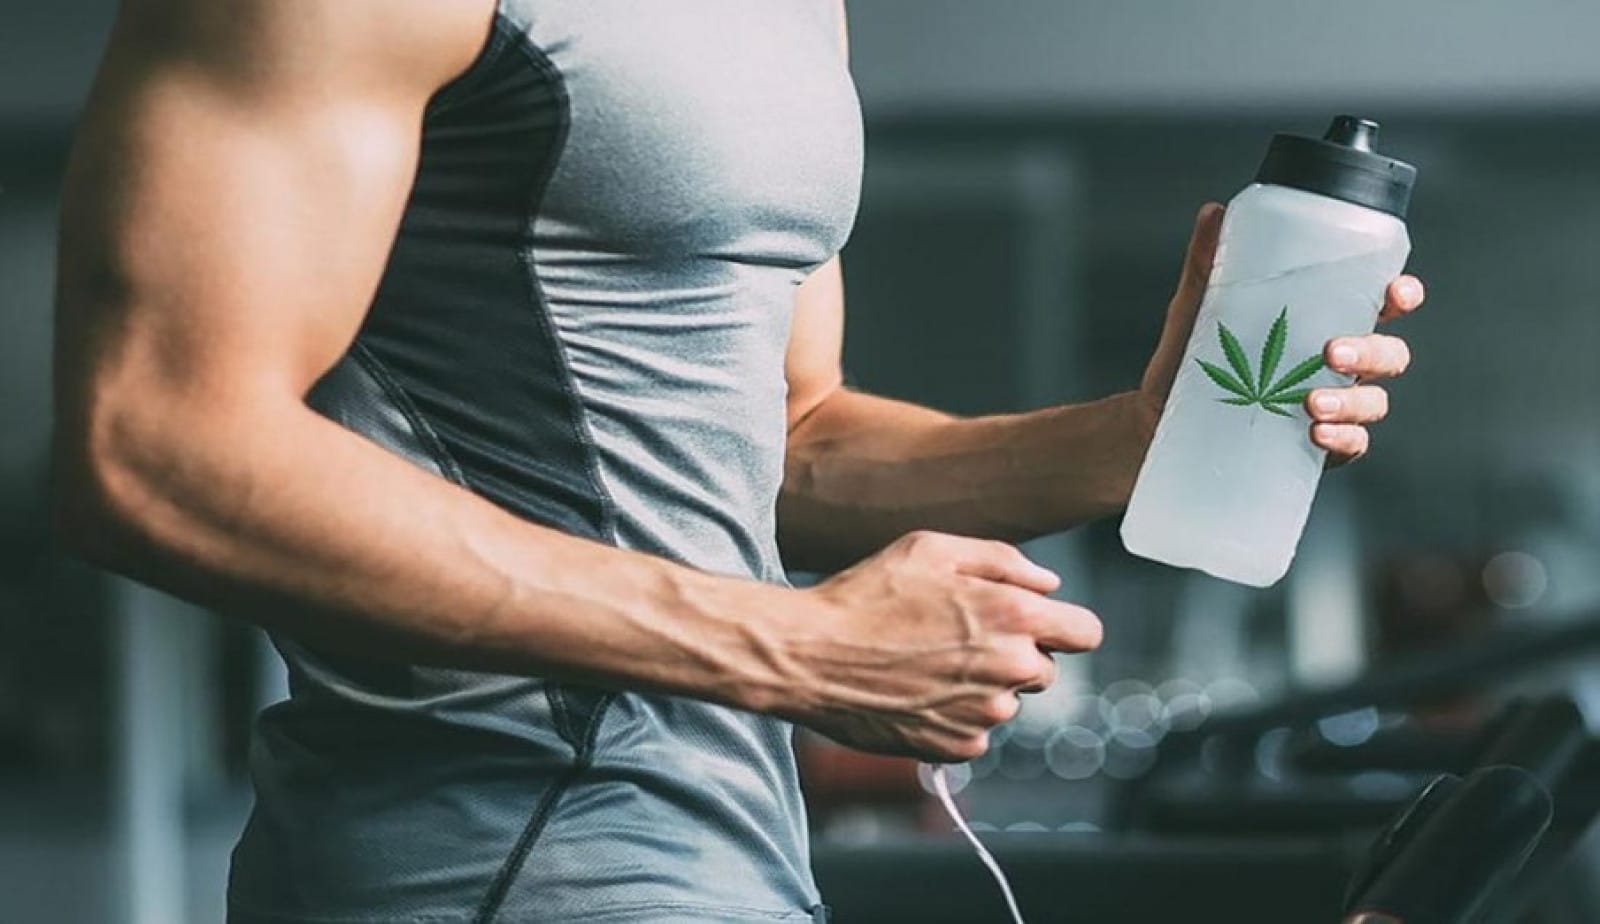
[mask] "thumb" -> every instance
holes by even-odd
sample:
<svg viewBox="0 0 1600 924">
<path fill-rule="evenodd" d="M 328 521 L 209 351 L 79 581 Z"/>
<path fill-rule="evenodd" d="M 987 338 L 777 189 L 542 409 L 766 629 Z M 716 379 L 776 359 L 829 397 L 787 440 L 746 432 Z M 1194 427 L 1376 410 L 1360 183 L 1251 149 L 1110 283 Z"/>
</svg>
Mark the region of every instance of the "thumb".
<svg viewBox="0 0 1600 924">
<path fill-rule="evenodd" d="M 1173 310 L 1197 309 L 1205 291 L 1216 252 L 1224 210 L 1223 206 L 1213 201 L 1202 206 L 1196 215 L 1177 289 L 1173 299 Z"/>
<path fill-rule="evenodd" d="M 1217 248 L 1224 208 L 1213 201 L 1201 207 L 1196 216 L 1177 288 L 1169 305 L 1156 349 L 1141 381 L 1141 390 L 1163 402 L 1175 378 L 1182 355 L 1191 333 L 1206 289 Z"/>
</svg>

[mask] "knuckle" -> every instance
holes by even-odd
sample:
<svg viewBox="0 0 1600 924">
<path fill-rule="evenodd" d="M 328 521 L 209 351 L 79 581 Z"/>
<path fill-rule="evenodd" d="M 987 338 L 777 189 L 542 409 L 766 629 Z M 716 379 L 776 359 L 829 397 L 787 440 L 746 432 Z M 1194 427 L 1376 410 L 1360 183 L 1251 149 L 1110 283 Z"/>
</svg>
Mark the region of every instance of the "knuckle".
<svg viewBox="0 0 1600 924">
<path fill-rule="evenodd" d="M 1023 558 L 1021 551 L 1013 545 L 999 540 L 982 540 L 979 544 L 979 548 L 997 561 L 1012 563 L 1019 563 Z"/>
<path fill-rule="evenodd" d="M 1022 628 L 1030 623 L 1034 603 L 1025 592 L 1003 587 L 996 595 L 991 606 L 990 617 L 996 624 L 1009 628 Z"/>
<path fill-rule="evenodd" d="M 987 622 L 1004 622 L 1017 611 L 1019 603 L 1005 586 L 985 582 L 974 585 L 975 597 L 974 602 L 982 618 Z"/>
<path fill-rule="evenodd" d="M 931 738 L 918 749 L 926 759 L 930 758 L 936 763 L 960 763 L 974 760 L 984 755 L 988 749 L 989 737 L 987 730 L 975 731 L 954 730 Z"/>
<path fill-rule="evenodd" d="M 949 755 L 956 760 L 964 762 L 976 759 L 983 756 L 989 749 L 989 736 L 987 731 L 971 737 L 962 739 L 953 744 L 949 751 Z"/>
<path fill-rule="evenodd" d="M 1017 686 L 1037 681 L 1040 676 L 1040 655 L 1036 648 L 1030 644 L 1018 644 L 1009 648 L 1001 657 L 996 672 L 1002 682 L 1009 686 Z"/>
<path fill-rule="evenodd" d="M 918 529 L 905 534 L 901 540 L 906 550 L 914 555 L 929 555 L 938 554 L 948 549 L 953 537 L 930 530 Z"/>
<path fill-rule="evenodd" d="M 1011 720 L 1021 708 L 1016 696 L 1009 693 L 1002 694 L 990 697 L 983 706 L 982 717 L 987 725 L 999 725 Z"/>
<path fill-rule="evenodd" d="M 898 544 L 910 548 L 914 548 L 927 542 L 932 534 L 925 530 L 915 530 L 906 533 L 899 539 Z"/>
<path fill-rule="evenodd" d="M 905 558 L 918 558 L 926 553 L 931 534 L 921 530 L 909 532 L 903 535 L 892 544 L 891 548 Z"/>
<path fill-rule="evenodd" d="M 1367 432 L 1365 428 L 1359 425 L 1348 424 L 1338 426 L 1329 433 L 1329 440 L 1338 451 L 1350 455 L 1358 455 L 1365 451 L 1367 443 Z"/>
</svg>

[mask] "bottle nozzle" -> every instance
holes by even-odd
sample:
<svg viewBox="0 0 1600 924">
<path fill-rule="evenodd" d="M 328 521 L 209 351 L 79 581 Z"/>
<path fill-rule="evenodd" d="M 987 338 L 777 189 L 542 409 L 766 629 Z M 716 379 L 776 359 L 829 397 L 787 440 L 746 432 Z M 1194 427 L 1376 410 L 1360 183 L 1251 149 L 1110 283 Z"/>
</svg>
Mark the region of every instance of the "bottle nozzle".
<svg viewBox="0 0 1600 924">
<path fill-rule="evenodd" d="M 1333 119 L 1322 139 L 1285 133 L 1274 136 L 1256 176 L 1256 182 L 1298 189 L 1341 200 L 1404 218 L 1416 176 L 1415 167 L 1375 152 L 1379 129 L 1377 122 L 1348 115 L 1340 115 Z"/>
<path fill-rule="evenodd" d="M 1380 126 L 1375 120 L 1363 119 L 1348 115 L 1341 115 L 1334 118 L 1324 136 L 1323 140 L 1364 152 L 1374 152 Z"/>
</svg>

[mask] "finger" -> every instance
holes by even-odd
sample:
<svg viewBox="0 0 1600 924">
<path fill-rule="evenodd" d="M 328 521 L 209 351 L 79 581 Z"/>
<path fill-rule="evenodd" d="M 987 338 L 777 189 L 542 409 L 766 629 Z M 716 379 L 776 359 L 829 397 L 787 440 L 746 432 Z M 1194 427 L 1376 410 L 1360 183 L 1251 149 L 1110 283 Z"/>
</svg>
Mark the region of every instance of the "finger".
<svg viewBox="0 0 1600 924">
<path fill-rule="evenodd" d="M 1385 292 L 1385 303 L 1380 314 L 1380 320 L 1385 321 L 1408 314 L 1421 306 L 1425 299 L 1425 288 L 1417 277 L 1409 275 L 1402 275 L 1391 282 Z"/>
<path fill-rule="evenodd" d="M 1021 704 L 1019 697 L 1009 690 L 1003 693 L 992 696 L 983 704 L 979 718 L 982 724 L 986 726 L 1000 725 L 1010 721 L 1020 712 Z"/>
<path fill-rule="evenodd" d="M 1218 242 L 1224 209 L 1223 205 L 1213 202 L 1208 202 L 1200 208 L 1196 215 L 1179 282 L 1174 298 L 1174 304 L 1198 306 L 1207 285 Z"/>
<path fill-rule="evenodd" d="M 1026 683 L 1017 685 L 1018 692 L 1025 693 L 1036 693 L 1043 692 L 1051 687 L 1057 681 L 1059 670 L 1054 658 L 1042 651 L 1038 651 L 1039 660 L 1034 678 Z"/>
<path fill-rule="evenodd" d="M 989 736 L 986 731 L 976 735 L 955 739 L 950 743 L 938 746 L 932 755 L 935 763 L 960 763 L 978 759 L 989 750 Z"/>
<path fill-rule="evenodd" d="M 1010 585 L 1039 594 L 1053 593 L 1060 585 L 1059 575 L 1031 561 L 1016 547 L 1004 542 L 958 538 L 956 551 L 956 572 L 967 576 Z"/>
<path fill-rule="evenodd" d="M 1088 651 L 1098 647 L 1103 638 L 1103 628 L 1097 616 L 1084 607 L 1041 597 L 1030 601 L 1025 614 L 1027 629 L 1040 649 L 1047 651 L 1078 652 Z"/>
<path fill-rule="evenodd" d="M 1326 344 L 1324 354 L 1325 363 L 1334 371 L 1364 379 L 1390 378 L 1400 375 L 1408 368 L 1411 358 L 1409 346 L 1400 338 L 1387 335 L 1373 334 L 1368 336 L 1335 338 Z"/>
<path fill-rule="evenodd" d="M 1364 385 L 1346 388 L 1325 388 L 1313 390 L 1307 398 L 1306 409 L 1313 419 L 1320 422 L 1361 424 L 1378 422 L 1385 418 L 1389 409 L 1388 391 L 1378 386 Z"/>
<path fill-rule="evenodd" d="M 1370 436 L 1365 427 L 1353 424 L 1314 423 L 1311 428 L 1311 438 L 1313 443 L 1336 457 L 1334 461 L 1339 462 L 1349 461 L 1364 455 L 1369 448 Z"/>
<path fill-rule="evenodd" d="M 1039 692 L 1047 688 L 1054 682 L 1057 671 L 1055 661 L 1039 647 L 1031 636 L 1017 635 L 998 642 L 991 656 L 973 665 L 970 676 L 974 680 L 1012 690 Z"/>
</svg>

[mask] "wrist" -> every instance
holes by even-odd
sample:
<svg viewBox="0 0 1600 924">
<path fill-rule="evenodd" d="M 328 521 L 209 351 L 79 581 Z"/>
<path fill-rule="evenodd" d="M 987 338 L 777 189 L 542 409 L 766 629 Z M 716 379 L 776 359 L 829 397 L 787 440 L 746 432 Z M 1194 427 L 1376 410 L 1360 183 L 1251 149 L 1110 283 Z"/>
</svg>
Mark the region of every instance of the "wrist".
<svg viewBox="0 0 1600 924">
<path fill-rule="evenodd" d="M 1142 388 L 1114 396 L 1111 400 L 1121 402 L 1124 421 L 1129 429 L 1129 437 L 1136 452 L 1134 467 L 1138 467 L 1153 439 L 1156 427 L 1164 410 L 1166 396 Z"/>
<path fill-rule="evenodd" d="M 742 710 L 793 718 L 804 712 L 811 697 L 805 671 L 796 654 L 800 640 L 826 618 L 828 606 L 812 592 L 749 580 L 696 574 L 688 586 L 677 590 L 682 604 L 701 613 L 700 623 L 720 627 L 724 631 L 709 633 L 721 639 L 717 653 L 707 656 L 707 687 L 700 695 Z"/>
<path fill-rule="evenodd" d="M 826 592 L 823 585 L 808 588 L 765 587 L 769 594 L 753 632 L 756 649 L 761 652 L 762 679 L 748 687 L 748 709 L 802 723 L 827 709 L 824 694 L 825 685 L 819 666 L 811 656 L 818 650 L 818 643 L 836 637 L 846 614 Z"/>
<path fill-rule="evenodd" d="M 1144 458 L 1152 439 L 1162 411 L 1161 403 L 1140 389 L 1112 395 L 1093 405 L 1098 411 L 1098 420 L 1088 441 L 1094 449 L 1082 452 L 1082 457 L 1099 460 L 1090 468 L 1096 473 L 1072 486 L 1074 490 L 1092 489 L 1092 517 L 1112 515 L 1125 509 Z"/>
</svg>

